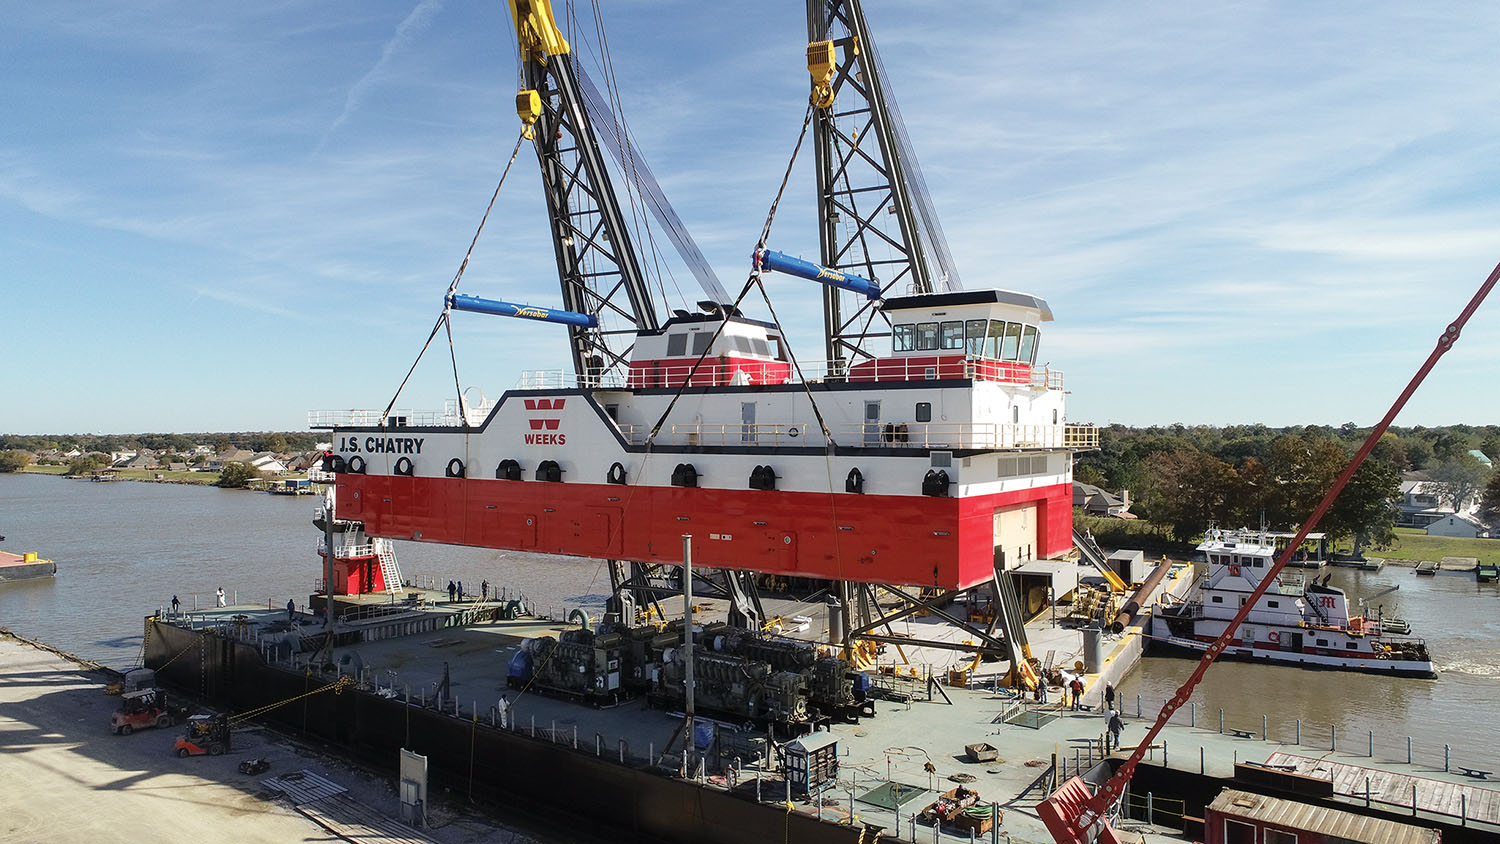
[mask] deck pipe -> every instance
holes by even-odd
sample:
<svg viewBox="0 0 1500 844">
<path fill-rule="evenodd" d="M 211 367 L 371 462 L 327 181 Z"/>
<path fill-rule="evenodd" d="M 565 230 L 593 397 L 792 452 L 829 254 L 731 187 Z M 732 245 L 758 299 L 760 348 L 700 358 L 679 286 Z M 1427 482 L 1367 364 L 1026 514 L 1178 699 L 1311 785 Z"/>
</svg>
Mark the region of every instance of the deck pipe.
<svg viewBox="0 0 1500 844">
<path fill-rule="evenodd" d="M 516 317 L 586 328 L 597 328 L 599 323 L 595 315 L 507 302 L 460 294 L 451 293 L 446 296 L 445 303 L 450 309 L 510 317 Z"/>
<path fill-rule="evenodd" d="M 881 299 L 880 285 L 872 281 L 768 249 L 757 249 L 752 256 L 754 270 L 772 270 L 816 281 L 864 295 L 870 300 Z"/>
<path fill-rule="evenodd" d="M 1122 606 L 1109 628 L 1112 633 L 1118 634 L 1131 624 L 1143 605 L 1165 578 L 1172 568 L 1172 562 L 1164 560 L 1145 580 L 1142 584 Z"/>
</svg>

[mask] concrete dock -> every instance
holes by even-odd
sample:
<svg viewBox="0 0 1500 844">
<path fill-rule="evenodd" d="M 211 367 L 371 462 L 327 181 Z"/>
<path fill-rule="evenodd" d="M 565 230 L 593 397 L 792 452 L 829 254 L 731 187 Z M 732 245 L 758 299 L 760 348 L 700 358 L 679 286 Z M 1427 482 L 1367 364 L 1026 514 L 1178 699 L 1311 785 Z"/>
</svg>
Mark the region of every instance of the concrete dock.
<svg viewBox="0 0 1500 844">
<path fill-rule="evenodd" d="M 429 814 L 434 828 L 421 833 L 400 830 L 392 819 L 398 803 L 388 775 L 375 774 L 250 723 L 234 731 L 232 751 L 218 757 L 178 758 L 170 751 L 182 728 L 144 730 L 129 736 L 111 735 L 108 719 L 120 700 L 103 692 L 113 677 L 0 632 L 0 842 L 83 842 L 145 841 L 190 844 L 219 841 L 277 844 L 342 840 L 383 843 L 434 841 L 456 844 L 497 840 L 522 844 L 552 840 L 474 816 L 465 808 L 435 803 Z M 265 790 L 262 779 L 306 770 L 344 787 L 337 806 L 318 804 L 296 808 Z M 246 776 L 237 771 L 239 761 L 261 757 L 272 763 L 264 776 Z"/>
</svg>

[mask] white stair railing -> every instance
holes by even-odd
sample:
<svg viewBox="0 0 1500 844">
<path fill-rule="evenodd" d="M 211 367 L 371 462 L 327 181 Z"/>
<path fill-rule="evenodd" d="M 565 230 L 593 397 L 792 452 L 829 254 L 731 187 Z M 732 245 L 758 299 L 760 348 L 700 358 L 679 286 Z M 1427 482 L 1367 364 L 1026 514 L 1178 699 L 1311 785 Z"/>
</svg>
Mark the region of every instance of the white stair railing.
<svg viewBox="0 0 1500 844">
<path fill-rule="evenodd" d="M 381 567 L 381 571 L 385 586 L 385 591 L 392 594 L 400 593 L 402 587 L 402 583 L 400 571 L 393 545 L 389 539 L 377 538 L 373 540 Z"/>
</svg>

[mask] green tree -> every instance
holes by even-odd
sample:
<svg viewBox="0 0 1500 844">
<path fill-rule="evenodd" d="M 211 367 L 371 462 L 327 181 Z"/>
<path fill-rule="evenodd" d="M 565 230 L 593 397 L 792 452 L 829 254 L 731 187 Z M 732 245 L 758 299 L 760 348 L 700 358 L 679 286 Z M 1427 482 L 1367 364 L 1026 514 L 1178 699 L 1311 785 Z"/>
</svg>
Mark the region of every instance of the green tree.
<svg viewBox="0 0 1500 844">
<path fill-rule="evenodd" d="M 246 488 L 251 481 L 262 477 L 261 472 L 247 463 L 238 462 L 225 465 L 221 471 L 217 486 L 225 488 Z"/>
<path fill-rule="evenodd" d="M 90 454 L 80 456 L 72 459 L 69 463 L 69 468 L 66 474 L 70 476 L 82 476 L 104 465 L 96 455 Z"/>
<path fill-rule="evenodd" d="M 1500 522 L 1500 472 L 1494 472 L 1485 486 L 1481 501 L 1480 515 L 1491 523 Z"/>
<path fill-rule="evenodd" d="M 1156 455 L 1148 462 L 1147 471 L 1151 478 L 1144 500 L 1153 521 L 1170 526 L 1175 538 L 1180 541 L 1188 541 L 1200 534 L 1212 523 L 1224 521 L 1228 511 L 1226 504 L 1235 482 L 1234 470 L 1218 459 L 1195 449 L 1182 449 Z"/>
<path fill-rule="evenodd" d="M 13 449 L 0 452 L 0 473 L 7 473 L 20 471 L 32 462 L 33 457 L 29 452 Z"/>
<path fill-rule="evenodd" d="M 1441 463 L 1431 474 L 1440 497 L 1445 501 L 1457 512 L 1463 512 L 1473 499 L 1485 486 L 1491 471 L 1476 458 L 1468 453 L 1462 453 Z"/>
</svg>

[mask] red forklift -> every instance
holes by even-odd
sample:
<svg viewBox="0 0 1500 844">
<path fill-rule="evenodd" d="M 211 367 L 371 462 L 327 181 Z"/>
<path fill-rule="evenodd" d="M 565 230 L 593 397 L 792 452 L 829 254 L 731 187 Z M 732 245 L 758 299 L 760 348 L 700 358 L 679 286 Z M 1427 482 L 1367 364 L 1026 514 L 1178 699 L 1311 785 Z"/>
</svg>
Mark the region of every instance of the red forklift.
<svg viewBox="0 0 1500 844">
<path fill-rule="evenodd" d="M 206 754 L 216 756 L 220 755 L 230 748 L 230 737 L 231 733 L 228 716 L 224 714 L 214 715 L 192 715 L 188 720 L 187 728 L 183 736 L 177 739 L 173 749 L 178 757 L 184 757 Z"/>
<path fill-rule="evenodd" d="M 175 723 L 178 714 L 169 708 L 165 690 L 153 688 L 123 693 L 120 707 L 111 715 L 110 724 L 112 733 L 119 735 L 128 735 L 137 729 L 156 727 L 165 728 Z"/>
</svg>

